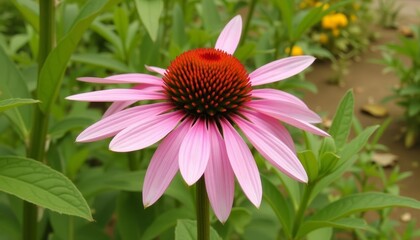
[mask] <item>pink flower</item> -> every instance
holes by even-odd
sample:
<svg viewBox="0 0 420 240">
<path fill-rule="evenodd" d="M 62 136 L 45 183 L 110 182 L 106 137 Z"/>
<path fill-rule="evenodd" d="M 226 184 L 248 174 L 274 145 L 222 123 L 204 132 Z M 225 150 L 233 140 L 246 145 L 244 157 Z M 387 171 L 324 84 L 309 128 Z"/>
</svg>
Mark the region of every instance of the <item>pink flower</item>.
<svg viewBox="0 0 420 240">
<path fill-rule="evenodd" d="M 101 78 L 86 77 L 78 79 L 85 82 L 104 83 L 132 83 L 137 85 L 131 89 L 114 89 L 91 92 L 74 95 L 66 98 L 72 100 L 98 102 L 113 102 L 103 118 L 83 131 L 77 138 L 77 142 L 91 142 L 111 137 L 110 150 L 118 152 L 127 152 L 142 149 L 161 141 L 149 164 L 143 185 L 143 202 L 146 207 L 156 202 L 161 196 L 179 170 L 187 185 L 192 185 L 204 174 L 205 182 L 209 199 L 216 216 L 223 222 L 227 220 L 233 204 L 235 176 L 244 193 L 257 208 L 261 204 L 262 190 L 259 172 L 251 151 L 235 127 L 236 125 L 252 144 L 272 165 L 298 181 L 307 182 L 308 178 L 305 170 L 296 156 L 292 138 L 280 121 L 312 133 L 324 136 L 329 135 L 311 124 L 321 122 L 320 117 L 312 111 L 298 98 L 285 92 L 273 89 L 253 89 L 253 87 L 282 80 L 299 73 L 308 67 L 315 59 L 311 56 L 298 56 L 281 59 L 267 64 L 248 74 L 243 66 L 233 55 L 240 39 L 242 21 L 240 16 L 236 16 L 226 26 L 218 38 L 215 48 L 191 50 L 183 53 L 174 60 L 166 70 L 156 67 L 146 67 L 151 71 L 158 73 L 161 77 L 144 74 L 124 74 Z M 155 99 L 155 103 L 125 108 L 136 102 Z"/>
</svg>

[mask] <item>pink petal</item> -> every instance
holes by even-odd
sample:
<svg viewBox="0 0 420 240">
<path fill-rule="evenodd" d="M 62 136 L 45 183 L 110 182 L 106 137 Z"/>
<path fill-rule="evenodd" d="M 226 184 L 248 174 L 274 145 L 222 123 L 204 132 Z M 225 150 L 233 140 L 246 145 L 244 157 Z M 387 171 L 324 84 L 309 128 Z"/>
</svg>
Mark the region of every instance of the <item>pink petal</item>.
<svg viewBox="0 0 420 240">
<path fill-rule="evenodd" d="M 330 136 L 329 134 L 322 130 L 314 126 L 309 123 L 287 116 L 281 116 L 277 117 L 274 117 L 288 124 L 306 131 L 314 134 L 327 137 Z M 254 109 L 258 112 L 260 110 L 258 109 Z M 265 112 L 261 111 L 261 113 L 267 114 Z M 266 115 L 270 115 L 270 116 L 272 115 L 268 114 Z"/>
<path fill-rule="evenodd" d="M 120 101 L 112 103 L 110 107 L 107 109 L 102 118 L 104 118 L 122 110 L 131 105 L 137 102 L 137 100 L 133 100 L 135 101 Z M 152 91 L 158 91 L 162 90 L 162 86 L 153 85 L 147 84 L 139 84 L 135 86 L 134 85 L 133 89 L 143 90 Z"/>
<path fill-rule="evenodd" d="M 136 124 L 131 125 L 120 132 L 113 138 L 109 146 L 112 151 L 119 152 L 128 152 L 142 149 L 147 147 L 159 141 L 175 128 L 178 123 L 184 115 L 179 112 L 171 112 L 161 115 L 159 115 L 146 121 L 140 121 Z"/>
<path fill-rule="evenodd" d="M 234 174 L 227 154 L 225 145 L 222 137 L 214 122 L 209 122 L 209 133 L 211 137 L 211 151 L 210 158 L 205 171 L 205 183 L 210 203 L 218 219 L 223 223 L 228 219 L 232 208 L 234 197 Z"/>
<path fill-rule="evenodd" d="M 181 174 L 186 182 L 190 186 L 196 182 L 203 174 L 206 168 L 210 155 L 210 136 L 204 120 L 198 119 L 188 132 L 183 141 L 180 148 L 179 155 L 179 165 Z"/>
<path fill-rule="evenodd" d="M 146 208 L 156 202 L 162 195 L 169 185 L 178 170 L 178 159 L 180 146 L 185 136 L 190 128 L 191 122 L 187 120 L 182 123 L 165 138 L 163 140 L 159 145 L 152 158 L 148 166 L 145 177 L 143 187 L 143 203 Z"/>
<path fill-rule="evenodd" d="M 285 79 L 295 75 L 301 72 L 308 67 L 314 62 L 315 58 L 311 56 L 295 56 L 293 57 L 289 57 L 278 60 L 267 64 L 259 68 L 254 71 L 249 75 L 251 83 L 254 86 L 270 83 Z"/>
<path fill-rule="evenodd" d="M 244 114 L 243 115 L 256 125 L 257 125 L 263 128 L 267 131 L 272 133 L 274 135 L 284 143 L 295 153 L 296 151 L 294 142 L 290 134 L 286 128 L 276 119 L 264 114 L 247 110 L 240 113 Z"/>
<path fill-rule="evenodd" d="M 246 144 L 241 137 L 232 126 L 228 121 L 224 119 L 220 121 L 222 128 L 228 157 L 233 170 L 238 181 L 245 194 L 252 203 L 257 207 L 260 205 L 262 196 L 262 188 L 261 181 L 258 170 L 257 166 L 251 152 Z"/>
<path fill-rule="evenodd" d="M 166 70 L 167 69 L 160 68 L 158 67 L 145 65 L 145 68 L 149 71 L 157 73 L 163 76 L 165 74 Z"/>
<path fill-rule="evenodd" d="M 260 153 L 276 167 L 283 172 L 289 176 L 295 179 L 303 182 L 307 182 L 308 178 L 304 168 L 294 153 L 281 141 L 268 131 L 239 117 L 233 117 L 234 120 L 242 130 L 249 140 Z"/>
<path fill-rule="evenodd" d="M 240 15 L 237 15 L 228 23 L 222 31 L 218 38 L 216 43 L 215 48 L 216 49 L 222 50 L 229 54 L 233 54 L 235 51 L 239 43 L 241 35 L 242 27 L 242 20 Z"/>
<path fill-rule="evenodd" d="M 146 122 L 156 118 L 156 116 L 171 109 L 170 105 L 161 103 L 155 103 L 157 104 L 152 104 L 133 107 L 116 113 L 104 118 L 92 125 L 86 129 L 77 137 L 76 142 L 90 142 L 99 140 L 107 138 L 113 136 L 123 129 L 140 122 Z"/>
<path fill-rule="evenodd" d="M 133 104 L 137 102 L 137 100 L 133 101 L 121 101 L 112 103 L 110 106 L 103 115 L 102 119 L 103 118 L 105 118 L 120 111 Z"/>
<path fill-rule="evenodd" d="M 313 123 L 317 123 L 322 121 L 320 117 L 315 113 L 305 106 L 289 102 L 285 102 L 273 100 L 254 100 L 246 104 L 248 106 L 255 109 L 260 112 L 262 112 L 275 118 L 280 119 L 285 116 L 296 119 L 302 121 Z"/>
<path fill-rule="evenodd" d="M 274 89 L 255 89 L 253 90 L 252 91 L 252 97 L 270 100 L 283 101 L 292 103 L 300 105 L 307 108 L 307 106 L 302 100 L 295 96 L 286 92 Z"/>
<path fill-rule="evenodd" d="M 137 100 L 135 101 L 148 100 L 162 100 L 167 98 L 165 94 L 143 90 L 129 89 L 110 89 L 106 90 L 103 90 L 84 93 L 74 95 L 66 97 L 66 99 L 71 100 L 81 101 L 98 102 L 104 102 L 125 101 L 132 101 Z"/>
<path fill-rule="evenodd" d="M 140 83 L 151 84 L 160 86 L 164 85 L 162 79 L 152 75 L 135 73 L 131 73 L 129 74 L 123 74 L 110 76 L 105 78 L 91 77 L 81 77 L 77 79 L 80 81 L 94 83 L 116 84 L 123 83 Z"/>
</svg>

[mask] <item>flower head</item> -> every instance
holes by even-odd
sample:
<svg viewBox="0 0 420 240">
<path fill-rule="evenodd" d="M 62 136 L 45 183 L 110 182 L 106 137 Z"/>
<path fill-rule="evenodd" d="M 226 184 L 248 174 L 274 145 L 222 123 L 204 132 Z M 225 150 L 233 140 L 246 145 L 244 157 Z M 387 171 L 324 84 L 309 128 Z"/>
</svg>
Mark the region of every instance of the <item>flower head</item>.
<svg viewBox="0 0 420 240">
<path fill-rule="evenodd" d="M 304 54 L 303 49 L 299 46 L 295 46 L 297 45 L 293 46 L 291 52 L 290 51 L 290 47 L 288 47 L 285 49 L 285 53 L 288 54 L 290 53 L 291 56 L 299 56 Z"/>
<path fill-rule="evenodd" d="M 235 177 L 249 200 L 258 208 L 262 197 L 262 188 L 259 173 L 252 154 L 236 127 L 242 131 L 249 141 L 272 165 L 298 181 L 307 182 L 308 178 L 304 168 L 296 156 L 293 140 L 281 121 L 309 132 L 324 136 L 329 135 L 311 124 L 322 121 L 318 115 L 313 112 L 299 99 L 292 95 L 282 91 L 266 88 L 254 89 L 253 87 L 282 80 L 299 73 L 309 66 L 315 59 L 311 56 L 296 56 L 278 60 L 265 65 L 248 74 L 244 67 L 233 55 L 239 42 L 242 25 L 241 16 L 236 16 L 226 26 L 218 38 L 214 49 L 198 49 L 185 52 L 172 61 L 168 68 L 146 67 L 161 76 L 158 77 L 146 74 L 128 74 L 116 75 L 105 78 L 83 77 L 81 81 L 100 83 L 134 83 L 134 87 L 130 89 L 111 89 L 79 94 L 67 98 L 72 100 L 96 102 L 113 102 L 103 118 L 83 131 L 76 140 L 80 142 L 90 142 L 113 137 L 110 146 L 111 151 L 124 152 L 133 151 L 145 148 L 161 141 L 149 164 L 143 185 L 143 204 L 148 207 L 159 199 L 179 170 L 187 184 L 191 185 L 204 175 L 207 192 L 213 209 L 219 220 L 223 222 L 228 218 L 233 204 Z M 128 107 L 132 104 L 144 100 L 152 100 L 157 102 L 136 106 Z"/>
</svg>

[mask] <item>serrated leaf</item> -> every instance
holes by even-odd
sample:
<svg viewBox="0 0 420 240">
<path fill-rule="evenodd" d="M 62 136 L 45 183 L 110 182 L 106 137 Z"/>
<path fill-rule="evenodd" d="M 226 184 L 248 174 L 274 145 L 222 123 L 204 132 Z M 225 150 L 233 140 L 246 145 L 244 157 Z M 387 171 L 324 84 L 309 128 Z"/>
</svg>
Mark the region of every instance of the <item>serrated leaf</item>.
<svg viewBox="0 0 420 240">
<path fill-rule="evenodd" d="M 354 213 L 361 212 L 369 210 L 380 209 L 390 207 L 406 207 L 411 208 L 420 209 L 420 201 L 414 199 L 385 193 L 373 192 L 367 192 L 365 193 L 360 193 L 347 196 L 340 199 L 315 212 L 308 220 L 315 221 L 334 221 L 347 216 Z"/>
<path fill-rule="evenodd" d="M 10 99 L 0 100 L 0 113 L 9 109 L 20 106 L 24 105 L 37 103 L 39 102 L 38 100 L 30 99 L 12 98 Z"/>
<path fill-rule="evenodd" d="M 79 191 L 69 179 L 59 172 L 41 163 L 31 159 L 20 157 L 14 157 L 0 157 L 0 190 L 18 197 L 24 200 L 60 213 L 77 216 L 93 221 L 91 214 L 90 209 L 82 195 Z"/>
<path fill-rule="evenodd" d="M 164 5 L 163 1 L 161 0 L 136 0 L 135 2 L 138 14 L 146 29 L 149 35 L 153 42 L 155 42 L 157 38 L 159 27 L 159 19 L 163 9 Z"/>
<path fill-rule="evenodd" d="M 338 107 L 332 123 L 331 127 L 329 131 L 330 135 L 334 138 L 336 147 L 339 149 L 345 144 L 351 129 L 351 125 L 353 116 L 354 102 L 353 91 L 348 91 L 342 99 Z"/>
<path fill-rule="evenodd" d="M 78 16 L 77 16 L 73 25 L 68 33 L 60 40 L 55 48 L 49 54 L 40 72 L 37 90 L 37 96 L 41 101 L 40 108 L 44 111 L 49 111 L 59 91 L 63 75 L 72 54 L 86 29 L 90 26 L 91 22 L 104 10 L 117 3 L 119 0 L 97 0 L 93 1 L 88 1 L 80 11 Z"/>
<path fill-rule="evenodd" d="M 175 230 L 175 240 L 196 240 L 197 238 L 197 225 L 196 221 L 184 219 L 182 219 L 177 221 L 177 224 Z M 210 228 L 210 240 L 222 240 L 222 239 L 215 230 L 211 227 Z"/>
</svg>

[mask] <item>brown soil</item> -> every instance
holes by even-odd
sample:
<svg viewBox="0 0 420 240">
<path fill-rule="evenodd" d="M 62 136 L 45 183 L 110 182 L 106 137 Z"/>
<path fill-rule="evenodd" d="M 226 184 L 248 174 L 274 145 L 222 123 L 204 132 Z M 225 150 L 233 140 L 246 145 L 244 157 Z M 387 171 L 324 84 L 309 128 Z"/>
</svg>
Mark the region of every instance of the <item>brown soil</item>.
<svg viewBox="0 0 420 240">
<path fill-rule="evenodd" d="M 383 74 L 383 66 L 371 62 L 372 59 L 377 59 L 381 57 L 379 46 L 385 43 L 396 42 L 398 38 L 398 30 L 385 30 L 377 27 L 380 36 L 378 41 L 374 42 L 365 54 L 362 55 L 360 61 L 354 62 L 349 66 L 349 74 L 345 76 L 344 86 L 329 85 L 327 82 L 328 78 L 333 74 L 329 63 L 319 63 L 315 64 L 314 70 L 307 75 L 307 79 L 317 85 L 318 91 L 316 94 L 310 93 L 305 94 L 305 101 L 310 107 L 318 112 L 325 113 L 331 119 L 340 100 L 349 89 L 353 89 L 355 96 L 355 112 L 358 118 L 364 127 L 372 125 L 380 124 L 385 120 L 376 118 L 363 114 L 360 110 L 363 105 L 369 103 L 380 103 L 383 98 L 390 95 L 392 87 L 398 84 L 399 80 L 393 73 Z M 389 115 L 393 120 L 391 124 L 385 132 L 380 141 L 380 143 L 385 145 L 389 148 L 389 152 L 398 156 L 398 164 L 401 172 L 410 171 L 412 176 L 402 181 L 400 185 L 400 195 L 414 198 L 420 201 L 420 143 L 418 143 L 411 149 L 405 149 L 402 137 L 402 131 L 404 124 L 401 120 L 403 110 L 392 102 L 382 104 L 389 110 Z M 419 18 L 416 14 L 415 8 L 420 9 L 420 1 L 400 1 L 397 2 L 404 4 L 399 21 L 399 25 L 407 25 L 417 22 L 419 25 Z M 420 228 L 420 211 L 416 210 L 401 208 L 393 211 L 394 218 L 400 220 L 401 215 L 408 212 L 417 222 L 417 228 Z M 403 228 L 405 223 L 401 222 Z"/>
</svg>

